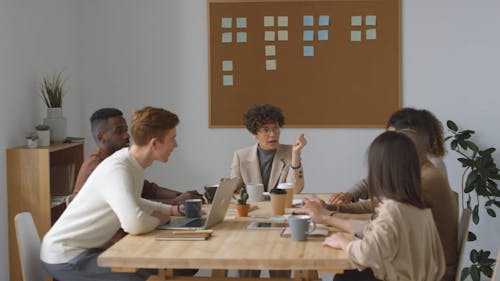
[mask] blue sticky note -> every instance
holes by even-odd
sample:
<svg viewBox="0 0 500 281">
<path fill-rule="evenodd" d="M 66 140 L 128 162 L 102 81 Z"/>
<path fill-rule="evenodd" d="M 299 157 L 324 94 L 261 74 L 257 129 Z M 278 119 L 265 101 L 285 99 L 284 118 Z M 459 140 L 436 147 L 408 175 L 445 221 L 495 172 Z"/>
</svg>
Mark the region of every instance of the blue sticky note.
<svg viewBox="0 0 500 281">
<path fill-rule="evenodd" d="M 303 49 L 303 55 L 306 56 L 314 56 L 314 47 L 312 46 L 304 46 Z"/>
<path fill-rule="evenodd" d="M 303 41 L 313 41 L 314 35 L 314 31 L 310 30 L 304 30 L 303 35 Z"/>
<path fill-rule="evenodd" d="M 303 16 L 303 25 L 306 26 L 313 26 L 314 21 L 314 17 L 309 15 L 305 16 Z"/>
<path fill-rule="evenodd" d="M 319 16 L 319 18 L 318 25 L 321 26 L 329 26 L 329 16 L 327 15 L 323 15 Z"/>
<path fill-rule="evenodd" d="M 320 41 L 324 41 L 328 40 L 328 30 L 319 30 L 318 33 L 318 40 Z"/>
</svg>

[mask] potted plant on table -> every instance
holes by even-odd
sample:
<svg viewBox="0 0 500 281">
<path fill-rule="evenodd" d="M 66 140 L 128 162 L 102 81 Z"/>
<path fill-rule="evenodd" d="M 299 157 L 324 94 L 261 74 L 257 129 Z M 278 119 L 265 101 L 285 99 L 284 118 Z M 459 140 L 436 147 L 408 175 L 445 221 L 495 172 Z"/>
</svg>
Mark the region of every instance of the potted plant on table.
<svg viewBox="0 0 500 281">
<path fill-rule="evenodd" d="M 248 215 L 249 210 L 250 206 L 251 205 L 247 204 L 248 194 L 244 188 L 241 188 L 240 191 L 240 197 L 237 201 L 237 205 L 236 206 L 238 213 L 239 216 L 242 217 L 247 217 Z"/>
<path fill-rule="evenodd" d="M 475 132 L 471 130 L 459 130 L 457 125 L 453 121 L 447 120 L 447 126 L 452 135 L 447 137 L 446 140 L 450 140 L 450 148 L 461 156 L 457 159 L 464 169 L 462 177 L 462 205 L 464 205 L 463 198 L 467 198 L 465 207 L 472 210 L 472 221 L 477 225 L 480 219 L 479 212 L 479 208 L 484 208 L 490 217 L 495 218 L 496 214 L 495 209 L 500 208 L 500 190 L 497 183 L 500 178 L 499 170 L 491 154 L 497 149 L 492 147 L 483 150 L 479 149 L 479 146 L 470 139 Z M 469 254 L 471 265 L 462 269 L 461 276 L 461 281 L 470 275 L 473 281 L 477 281 L 481 280 L 481 273 L 491 278 L 492 274 L 492 268 L 496 260 L 490 257 L 491 252 L 487 250 L 482 250 L 472 249 Z M 476 241 L 477 237 L 473 232 L 469 231 L 468 236 L 468 241 Z"/>
<path fill-rule="evenodd" d="M 47 116 L 44 120 L 44 124 L 49 126 L 51 130 L 51 134 L 50 138 L 52 142 L 63 142 L 66 137 L 66 129 L 67 123 L 66 119 L 62 114 L 62 102 L 64 95 L 64 84 L 65 82 L 61 72 L 59 72 L 43 78 L 41 85 L 41 93 L 40 95 L 42 100 L 47 107 Z"/>
</svg>

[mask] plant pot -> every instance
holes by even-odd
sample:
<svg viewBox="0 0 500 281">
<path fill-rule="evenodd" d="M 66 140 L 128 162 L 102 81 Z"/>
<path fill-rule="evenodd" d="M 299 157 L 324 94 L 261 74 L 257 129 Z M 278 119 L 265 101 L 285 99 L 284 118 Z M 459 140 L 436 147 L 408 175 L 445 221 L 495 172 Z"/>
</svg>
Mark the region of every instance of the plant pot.
<svg viewBox="0 0 500 281">
<path fill-rule="evenodd" d="M 62 143 L 66 138 L 67 120 L 62 114 L 62 108 L 47 108 L 47 116 L 44 120 L 44 124 L 50 126 L 50 138 L 51 142 L 56 143 Z"/>
<path fill-rule="evenodd" d="M 241 205 L 242 204 L 237 204 L 236 206 L 239 218 L 240 217 L 247 217 L 249 212 L 250 206 L 249 204 Z"/>
<path fill-rule="evenodd" d="M 39 142 L 38 145 L 41 146 L 49 146 L 50 144 L 50 130 L 39 130 L 35 131 L 37 132 Z"/>
</svg>

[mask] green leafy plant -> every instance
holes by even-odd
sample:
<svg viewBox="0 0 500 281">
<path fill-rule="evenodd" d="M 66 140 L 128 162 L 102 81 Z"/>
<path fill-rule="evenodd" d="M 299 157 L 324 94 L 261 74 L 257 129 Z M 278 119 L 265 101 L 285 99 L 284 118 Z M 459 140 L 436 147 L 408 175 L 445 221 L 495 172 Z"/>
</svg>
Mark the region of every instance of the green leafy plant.
<svg viewBox="0 0 500 281">
<path fill-rule="evenodd" d="M 45 76 L 41 85 L 41 92 L 40 96 L 47 107 L 50 108 L 62 107 L 62 101 L 64 94 L 64 79 L 61 72 L 52 74 L 51 76 Z"/>
<path fill-rule="evenodd" d="M 489 216 L 495 218 L 496 214 L 495 209 L 500 207 L 500 190 L 497 183 L 500 178 L 499 170 L 492 156 L 496 149 L 492 147 L 482 150 L 470 138 L 476 133 L 471 130 L 459 130 L 457 125 L 449 119 L 446 124 L 451 135 L 444 140 L 450 140 L 450 148 L 461 156 L 457 160 L 461 163 L 464 170 L 462 176 L 462 206 L 464 207 L 464 198 L 466 198 L 466 207 L 472 210 L 472 220 L 476 225 L 480 222 L 479 208 L 484 208 Z M 490 258 L 491 251 L 472 249 L 469 256 L 470 257 L 471 265 L 462 269 L 461 276 L 462 281 L 470 275 L 473 281 L 479 281 L 482 273 L 488 277 L 492 277 L 492 268 L 495 263 L 495 259 Z M 470 231 L 468 232 L 468 241 L 473 241 L 477 240 L 477 235 Z"/>
<path fill-rule="evenodd" d="M 46 131 L 50 129 L 51 128 L 47 125 L 39 124 L 41 125 L 38 125 L 34 128 L 38 131 Z"/>
<path fill-rule="evenodd" d="M 249 198 L 248 194 L 244 188 L 241 188 L 240 191 L 240 197 L 237 201 L 239 205 L 245 205 L 247 204 L 248 196 Z"/>
</svg>

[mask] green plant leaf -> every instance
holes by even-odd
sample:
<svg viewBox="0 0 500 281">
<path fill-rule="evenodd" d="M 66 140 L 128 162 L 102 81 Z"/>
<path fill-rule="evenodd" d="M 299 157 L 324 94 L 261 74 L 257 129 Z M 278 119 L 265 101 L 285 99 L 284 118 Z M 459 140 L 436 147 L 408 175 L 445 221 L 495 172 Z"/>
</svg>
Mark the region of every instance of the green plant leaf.
<svg viewBox="0 0 500 281">
<path fill-rule="evenodd" d="M 496 217 L 496 213 L 493 209 L 489 208 L 486 209 L 486 210 L 489 215 L 494 218 Z"/>
<path fill-rule="evenodd" d="M 468 149 L 466 141 L 463 139 L 458 139 L 458 143 L 462 149 L 466 150 Z"/>
<path fill-rule="evenodd" d="M 478 268 L 476 267 L 478 266 L 473 265 L 472 267 L 471 265 L 470 271 L 471 277 L 473 281 L 480 281 L 480 272 Z"/>
<path fill-rule="evenodd" d="M 474 165 L 474 161 L 470 159 L 466 158 L 462 158 L 464 157 L 456 159 L 463 164 L 461 165 L 464 167 L 474 166 L 472 165 Z"/>
<path fill-rule="evenodd" d="M 470 268 L 468 267 L 464 267 L 461 272 L 461 281 L 464 281 L 470 274 Z"/>
<path fill-rule="evenodd" d="M 455 136 L 448 136 L 447 137 L 446 136 L 444 140 L 445 142 L 454 137 Z"/>
<path fill-rule="evenodd" d="M 487 149 L 479 152 L 479 154 L 482 156 L 490 155 L 497 149 L 493 148 L 489 148 Z"/>
<path fill-rule="evenodd" d="M 479 149 L 476 144 L 470 141 L 465 141 L 465 142 L 470 149 L 476 152 L 480 151 L 479 150 Z"/>
<path fill-rule="evenodd" d="M 472 216 L 474 224 L 476 224 L 477 225 L 479 221 L 478 206 L 477 204 L 473 209 Z"/>
<path fill-rule="evenodd" d="M 471 249 L 470 255 L 470 259 L 472 263 L 477 263 L 478 261 L 478 251 L 474 249 L 472 251 Z"/>
<path fill-rule="evenodd" d="M 495 201 L 494 203 L 499 209 L 500 207 L 500 201 Z"/>
<path fill-rule="evenodd" d="M 451 131 L 456 132 L 458 129 L 457 125 L 452 121 L 451 120 L 447 120 L 447 126 Z"/>
<path fill-rule="evenodd" d="M 468 235 L 467 241 L 476 241 L 477 239 L 476 235 L 472 232 L 470 231 L 469 230 Z"/>
<path fill-rule="evenodd" d="M 479 268 L 482 273 L 486 275 L 486 276 L 491 278 L 493 272 L 491 267 L 487 266 L 480 266 L 480 268 Z"/>
<path fill-rule="evenodd" d="M 457 150 L 457 146 L 458 142 L 455 138 L 450 144 L 451 149 L 455 151 Z"/>
</svg>

